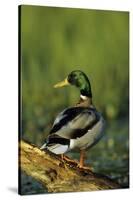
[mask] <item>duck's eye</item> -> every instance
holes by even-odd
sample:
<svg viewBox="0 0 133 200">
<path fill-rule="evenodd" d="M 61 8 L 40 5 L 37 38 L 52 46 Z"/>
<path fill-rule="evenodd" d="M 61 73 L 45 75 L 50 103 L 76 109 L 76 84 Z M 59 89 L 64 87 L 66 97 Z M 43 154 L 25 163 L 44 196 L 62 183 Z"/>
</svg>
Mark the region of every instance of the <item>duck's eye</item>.
<svg viewBox="0 0 133 200">
<path fill-rule="evenodd" d="M 76 80 L 76 75 L 74 74 L 72 74 L 68 76 L 68 80 L 71 84 L 72 83 Z"/>
<path fill-rule="evenodd" d="M 71 78 L 74 78 L 72 79 L 76 78 L 76 75 L 75 74 L 71 74 Z"/>
</svg>

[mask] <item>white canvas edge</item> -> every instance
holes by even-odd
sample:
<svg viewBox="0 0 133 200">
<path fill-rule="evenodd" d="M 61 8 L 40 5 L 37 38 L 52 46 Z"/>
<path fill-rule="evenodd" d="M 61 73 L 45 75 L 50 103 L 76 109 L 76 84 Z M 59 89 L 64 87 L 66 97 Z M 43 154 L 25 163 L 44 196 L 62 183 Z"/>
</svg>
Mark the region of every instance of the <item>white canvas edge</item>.
<svg viewBox="0 0 133 200">
<path fill-rule="evenodd" d="M 121 200 L 130 199 L 133 193 L 133 155 L 133 150 L 132 146 L 133 136 L 132 131 L 133 125 L 132 121 L 133 117 L 133 105 L 132 107 L 133 97 L 132 83 L 133 77 L 133 64 L 132 60 L 133 50 L 133 41 L 131 36 L 133 35 L 133 15 L 132 2 L 125 0 L 121 1 L 113 0 L 108 2 L 108 1 L 89 0 L 85 1 L 81 0 L 73 1 L 75 0 L 65 0 L 67 1 L 60 0 L 56 0 L 56 4 L 54 0 L 48 1 L 38 1 L 8 1 L 6 0 L 1 2 L 0 11 L 0 25 L 1 23 L 0 40 L 1 55 L 0 62 L 0 89 L 1 93 L 0 102 L 0 119 L 1 123 L 0 128 L 1 137 L 0 152 L 0 180 L 1 184 L 0 189 L 1 199 L 5 198 L 10 199 L 30 198 L 37 199 L 55 199 L 61 198 L 65 199 L 72 198 L 77 200 L 80 199 L 89 199 L 87 198 L 99 199 L 99 197 L 103 199 L 113 199 L 121 198 Z M 131 175 L 130 182 L 130 189 L 126 189 L 91 192 L 74 193 L 60 194 L 36 195 L 24 196 L 22 197 L 17 194 L 17 179 L 18 169 L 17 160 L 18 136 L 17 138 L 18 130 L 18 103 L 17 99 L 18 95 L 18 80 L 17 76 L 18 72 L 17 70 L 18 66 L 18 10 L 17 6 L 21 4 L 45 5 L 50 6 L 73 7 L 82 8 L 114 10 L 130 11 L 130 120 L 130 175 Z"/>
</svg>

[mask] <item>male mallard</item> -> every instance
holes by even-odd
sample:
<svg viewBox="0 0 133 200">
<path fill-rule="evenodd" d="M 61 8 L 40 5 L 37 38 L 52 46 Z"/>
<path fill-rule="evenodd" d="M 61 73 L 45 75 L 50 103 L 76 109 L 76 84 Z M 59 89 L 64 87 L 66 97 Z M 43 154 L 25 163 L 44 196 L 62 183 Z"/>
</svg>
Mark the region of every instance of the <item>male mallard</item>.
<svg viewBox="0 0 133 200">
<path fill-rule="evenodd" d="M 76 149 L 80 150 L 80 161 L 78 165 L 81 168 L 85 167 L 84 166 L 84 162 L 85 150 L 91 147 L 99 141 L 103 134 L 104 122 L 104 120 L 102 116 L 96 109 L 92 103 L 92 96 L 91 85 L 89 80 L 86 75 L 82 71 L 76 70 L 71 72 L 65 80 L 59 83 L 54 86 L 55 88 L 62 87 L 66 85 L 73 85 L 77 87 L 80 91 L 80 100 L 78 104 L 73 107 L 70 107 L 64 110 L 57 116 L 55 120 L 52 128 L 49 135 L 46 140 L 45 144 L 41 147 L 41 149 L 45 149 L 46 148 L 50 151 L 56 154 L 63 154 L 71 150 Z"/>
</svg>

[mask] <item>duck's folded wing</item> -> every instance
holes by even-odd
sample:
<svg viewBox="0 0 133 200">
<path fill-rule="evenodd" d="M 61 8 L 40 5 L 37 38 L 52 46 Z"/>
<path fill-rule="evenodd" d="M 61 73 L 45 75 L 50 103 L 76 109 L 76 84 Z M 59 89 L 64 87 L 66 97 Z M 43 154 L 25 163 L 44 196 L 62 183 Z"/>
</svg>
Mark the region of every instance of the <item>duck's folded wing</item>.
<svg viewBox="0 0 133 200">
<path fill-rule="evenodd" d="M 95 109 L 91 108 L 75 107 L 64 110 L 61 114 L 58 115 L 50 132 L 50 136 L 51 138 L 53 134 L 55 138 L 55 135 L 65 138 L 70 139 L 80 138 L 82 136 L 90 129 L 99 121 L 99 117 L 100 118 Z"/>
<path fill-rule="evenodd" d="M 85 134 L 90 130 L 96 125 L 100 118 L 99 114 L 97 113 L 95 109 L 91 108 L 75 107 L 73 107 L 65 110 L 57 116 L 52 129 L 50 132 L 50 134 L 47 139 L 45 145 L 42 146 L 42 150 L 44 147 L 46 148 L 52 152 L 56 154 L 62 154 L 68 152 L 70 149 L 70 143 L 71 139 L 74 139 L 82 137 Z"/>
</svg>

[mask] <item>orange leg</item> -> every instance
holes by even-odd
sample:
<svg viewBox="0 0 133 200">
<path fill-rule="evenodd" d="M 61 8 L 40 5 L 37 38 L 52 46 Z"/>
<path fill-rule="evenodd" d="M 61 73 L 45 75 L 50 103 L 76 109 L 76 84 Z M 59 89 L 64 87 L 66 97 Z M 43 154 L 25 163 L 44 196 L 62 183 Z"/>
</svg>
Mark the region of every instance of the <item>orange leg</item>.
<svg viewBox="0 0 133 200">
<path fill-rule="evenodd" d="M 64 154 L 61 154 L 61 159 L 63 162 L 64 156 Z"/>
<path fill-rule="evenodd" d="M 61 154 L 61 156 L 62 162 L 64 160 L 70 163 L 77 164 L 77 162 L 76 161 L 71 159 L 63 154 Z"/>
<path fill-rule="evenodd" d="M 79 168 L 83 168 L 84 166 L 85 152 L 85 150 L 81 150 L 80 153 L 80 160 L 78 166 Z"/>
<path fill-rule="evenodd" d="M 78 166 L 80 169 L 92 170 L 93 168 L 89 166 L 84 166 L 85 154 L 85 150 L 81 150 L 80 153 L 80 160 Z"/>
</svg>

